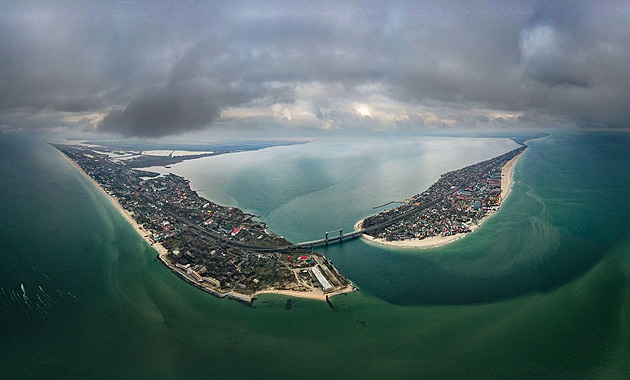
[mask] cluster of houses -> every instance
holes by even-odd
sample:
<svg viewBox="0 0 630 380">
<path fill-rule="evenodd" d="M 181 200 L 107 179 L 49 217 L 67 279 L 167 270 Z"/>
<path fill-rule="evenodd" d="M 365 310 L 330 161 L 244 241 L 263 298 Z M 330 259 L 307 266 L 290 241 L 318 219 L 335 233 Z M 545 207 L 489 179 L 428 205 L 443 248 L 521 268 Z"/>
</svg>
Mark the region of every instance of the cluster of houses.
<svg viewBox="0 0 630 380">
<path fill-rule="evenodd" d="M 125 161 L 112 159 L 109 155 L 100 153 L 84 146 L 57 146 L 107 191 L 150 235 L 153 242 L 160 242 L 169 252 L 168 258 L 174 271 L 188 280 L 218 292 L 236 291 L 243 294 L 251 294 L 263 286 L 281 288 L 290 288 L 289 283 L 297 279 L 290 273 L 292 266 L 283 262 L 280 252 L 257 252 L 225 242 L 235 242 L 245 246 L 274 247 L 290 245 L 284 238 L 267 233 L 265 224 L 254 219 L 254 215 L 248 214 L 237 208 L 220 206 L 201 197 L 191 189 L 188 180 L 173 174 L 161 175 L 128 167 Z M 301 254 L 309 254 L 309 260 L 300 260 L 300 267 L 314 265 L 312 252 L 304 250 Z"/>
<path fill-rule="evenodd" d="M 432 204 L 418 212 L 412 213 L 394 223 L 382 228 L 370 231 L 370 235 L 390 241 L 396 241 L 410 239 L 423 239 L 428 237 L 447 236 L 470 232 L 470 227 L 492 212 L 496 211 L 501 203 L 502 167 L 526 148 L 522 147 L 497 157 L 444 174 L 427 190 L 414 196 L 408 201 L 397 207 L 383 212 L 367 219 L 363 222 L 363 228 L 371 225 L 386 224 L 387 220 L 403 215 L 407 210 L 427 204 Z"/>
</svg>

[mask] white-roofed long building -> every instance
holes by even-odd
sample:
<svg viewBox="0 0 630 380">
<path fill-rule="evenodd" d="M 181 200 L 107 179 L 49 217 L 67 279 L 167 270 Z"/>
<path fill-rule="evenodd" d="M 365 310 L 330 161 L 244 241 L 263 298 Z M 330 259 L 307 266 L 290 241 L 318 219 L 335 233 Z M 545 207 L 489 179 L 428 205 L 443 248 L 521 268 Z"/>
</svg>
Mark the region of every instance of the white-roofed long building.
<svg viewBox="0 0 630 380">
<path fill-rule="evenodd" d="M 314 266 L 311 270 L 319 282 L 322 287 L 323 291 L 326 292 L 332 290 L 333 288 L 332 286 L 323 274 L 319 268 L 320 267 Z"/>
</svg>

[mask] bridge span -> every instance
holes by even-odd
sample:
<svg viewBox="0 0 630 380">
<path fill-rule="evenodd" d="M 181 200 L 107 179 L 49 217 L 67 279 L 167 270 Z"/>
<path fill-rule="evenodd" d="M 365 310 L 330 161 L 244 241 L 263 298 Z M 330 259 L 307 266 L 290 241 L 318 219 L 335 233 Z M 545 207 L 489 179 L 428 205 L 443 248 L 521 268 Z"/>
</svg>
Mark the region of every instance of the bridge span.
<svg viewBox="0 0 630 380">
<path fill-rule="evenodd" d="M 446 195 L 429 201 L 422 204 L 411 207 L 410 209 L 377 225 L 373 225 L 368 227 L 345 234 L 342 233 L 342 229 L 326 232 L 324 239 L 298 243 L 284 248 L 288 249 L 307 248 L 312 248 L 318 246 L 341 243 L 345 240 L 356 238 L 367 232 L 386 227 L 410 215 L 421 211 L 435 205 L 444 199 Z M 331 232 L 335 234 L 338 230 L 339 236 L 330 237 Z"/>
<path fill-rule="evenodd" d="M 410 215 L 421 211 L 442 201 L 446 195 L 435 199 L 422 204 L 411 207 L 406 211 L 399 214 L 379 224 L 344 234 L 342 229 L 325 232 L 325 237 L 322 239 L 304 242 L 283 246 L 270 247 L 264 246 L 255 246 L 233 240 L 228 237 L 219 236 L 199 226 L 191 225 L 197 232 L 206 234 L 228 246 L 232 246 L 249 250 L 262 252 L 277 251 L 289 251 L 301 248 L 311 249 L 318 246 L 324 246 L 341 243 L 345 240 L 352 239 L 359 237 L 363 234 L 377 229 L 386 227 Z"/>
<path fill-rule="evenodd" d="M 329 237 L 329 232 L 325 232 L 325 239 L 316 240 L 305 242 L 298 243 L 291 246 L 288 248 L 311 248 L 319 246 L 333 244 L 338 243 L 342 243 L 344 240 L 353 239 L 362 235 L 366 231 L 363 229 L 344 234 L 342 233 L 342 229 L 339 229 L 339 236 L 335 236 Z"/>
</svg>

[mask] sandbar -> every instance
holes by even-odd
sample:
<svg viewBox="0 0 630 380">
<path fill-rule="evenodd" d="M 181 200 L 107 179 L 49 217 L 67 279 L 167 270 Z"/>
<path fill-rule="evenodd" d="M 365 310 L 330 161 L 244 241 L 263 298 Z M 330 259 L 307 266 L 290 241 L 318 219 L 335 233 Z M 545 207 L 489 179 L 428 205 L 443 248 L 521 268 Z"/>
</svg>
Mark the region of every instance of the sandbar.
<svg viewBox="0 0 630 380">
<path fill-rule="evenodd" d="M 366 234 L 360 235 L 366 242 L 378 245 L 382 245 L 400 248 L 408 248 L 419 249 L 436 248 L 448 244 L 465 237 L 471 233 L 497 211 L 492 211 L 487 214 L 475 224 L 471 225 L 469 228 L 471 232 L 467 233 L 463 233 L 447 236 L 437 236 L 420 239 L 411 239 L 395 241 L 390 241 L 380 238 L 375 238 Z M 513 183 L 513 169 L 515 164 L 520 157 L 526 150 L 525 149 L 506 163 L 502 168 L 501 175 L 501 201 L 500 207 L 508 196 L 511 190 Z M 355 231 L 361 230 L 362 221 L 354 225 Z"/>
</svg>

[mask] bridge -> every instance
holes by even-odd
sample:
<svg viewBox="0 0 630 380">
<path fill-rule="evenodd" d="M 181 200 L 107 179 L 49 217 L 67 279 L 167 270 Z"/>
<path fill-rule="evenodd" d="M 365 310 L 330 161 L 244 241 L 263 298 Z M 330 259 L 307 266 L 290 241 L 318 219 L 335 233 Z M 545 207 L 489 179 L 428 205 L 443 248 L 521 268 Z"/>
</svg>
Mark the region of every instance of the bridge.
<svg viewBox="0 0 630 380">
<path fill-rule="evenodd" d="M 344 234 L 341 228 L 338 230 L 330 231 L 325 233 L 325 238 L 323 239 L 297 243 L 295 244 L 283 246 L 256 246 L 250 245 L 224 237 L 220 237 L 216 235 L 211 236 L 226 245 L 249 250 L 262 252 L 279 251 L 289 251 L 299 249 L 311 249 L 318 246 L 326 246 L 332 244 L 342 243 L 344 240 L 353 239 L 362 235 L 367 229 L 363 229 Z M 208 231 L 201 228 L 197 228 L 197 232 L 203 232 L 208 233 Z M 337 234 L 339 234 L 331 237 L 331 232 Z"/>
<path fill-rule="evenodd" d="M 288 251 L 288 250 L 304 248 L 311 249 L 318 246 L 326 246 L 333 244 L 341 243 L 345 240 L 353 239 L 360 236 L 365 233 L 375 230 L 387 227 L 404 218 L 437 204 L 446 198 L 446 195 L 413 207 L 406 211 L 381 223 L 348 233 L 344 234 L 342 229 L 325 232 L 325 238 L 317 240 L 309 241 L 281 247 L 256 247 L 254 246 L 244 247 L 252 250 L 263 251 Z"/>
<path fill-rule="evenodd" d="M 435 199 L 419 205 L 413 206 L 404 212 L 381 223 L 357 230 L 344 234 L 342 229 L 325 232 L 324 239 L 315 240 L 289 245 L 272 247 L 251 245 L 234 240 L 227 236 L 223 236 L 193 223 L 178 215 L 168 210 L 162 210 L 177 220 L 188 225 L 194 233 L 206 236 L 224 245 L 244 249 L 261 252 L 282 251 L 289 251 L 302 248 L 311 249 L 318 246 L 326 246 L 341 243 L 345 240 L 353 239 L 358 237 L 365 233 L 375 230 L 387 227 L 408 216 L 421 211 L 438 203 L 447 197 L 445 193 L 444 196 Z M 147 195 L 142 196 L 148 201 L 155 201 L 153 198 Z"/>
<path fill-rule="evenodd" d="M 342 243 L 344 240 L 353 239 L 362 235 L 366 230 L 364 229 L 359 230 L 344 234 L 342 229 L 338 229 L 340 230 L 330 231 L 325 233 L 325 239 L 316 240 L 305 242 L 298 243 L 288 247 L 297 249 L 300 248 L 307 248 L 312 249 L 313 247 L 338 243 Z M 330 232 L 338 232 L 339 236 L 330 236 Z"/>
</svg>

